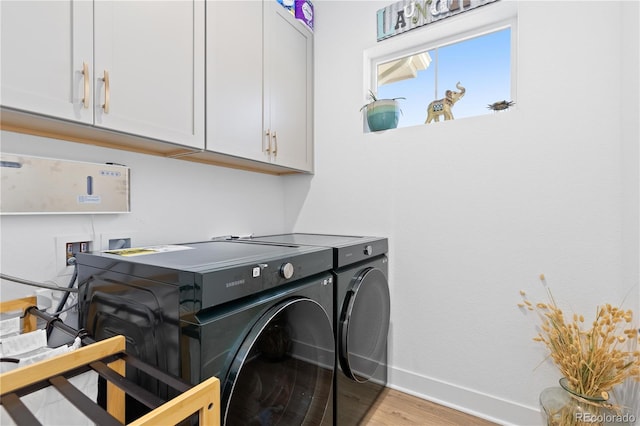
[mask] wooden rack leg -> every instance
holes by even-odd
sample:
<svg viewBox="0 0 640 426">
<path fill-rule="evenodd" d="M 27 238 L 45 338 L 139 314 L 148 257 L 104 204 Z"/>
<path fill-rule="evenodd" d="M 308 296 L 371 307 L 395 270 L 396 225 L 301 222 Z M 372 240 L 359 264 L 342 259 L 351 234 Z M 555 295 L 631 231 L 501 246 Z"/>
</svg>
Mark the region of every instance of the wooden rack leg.
<svg viewBox="0 0 640 426">
<path fill-rule="evenodd" d="M 168 424 L 173 425 L 177 424 L 192 414 L 198 412 L 200 426 L 219 426 L 221 421 L 220 416 L 220 382 L 216 377 L 212 377 L 197 385 L 128 425 L 129 426 L 154 426 L 160 424 Z"/>
<path fill-rule="evenodd" d="M 121 423 L 125 424 L 125 392 L 113 384 L 112 382 L 108 381 L 107 384 L 107 410 L 114 418 L 118 419 Z M 126 364 L 124 360 L 120 359 L 108 364 L 109 367 L 124 377 L 126 374 Z"/>
<path fill-rule="evenodd" d="M 37 305 L 37 298 L 33 296 L 1 302 L 0 303 L 0 312 L 8 312 L 20 310 L 23 312 L 23 333 L 30 332 L 36 330 L 37 324 L 37 318 L 34 316 L 27 313 L 26 309 Z"/>
</svg>

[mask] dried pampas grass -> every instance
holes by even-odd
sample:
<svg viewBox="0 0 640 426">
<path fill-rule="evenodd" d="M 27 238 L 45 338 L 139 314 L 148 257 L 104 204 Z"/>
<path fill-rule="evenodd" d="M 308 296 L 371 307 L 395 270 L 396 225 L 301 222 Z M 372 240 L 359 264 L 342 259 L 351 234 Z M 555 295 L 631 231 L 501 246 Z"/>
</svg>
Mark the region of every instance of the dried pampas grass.
<svg viewBox="0 0 640 426">
<path fill-rule="evenodd" d="M 640 339 L 637 326 L 633 326 L 633 314 L 631 310 L 626 310 L 607 304 L 597 308 L 594 321 L 587 323 L 583 315 L 574 314 L 568 319 L 556 303 L 543 275 L 539 277 L 547 292 L 548 303 L 536 302 L 529 301 L 526 292 L 521 291 L 522 302 L 517 305 L 526 312 L 535 312 L 540 320 L 540 330 L 534 340 L 542 343 L 549 349 L 549 356 L 562 375 L 567 378 L 569 386 L 575 393 L 590 397 L 600 397 L 607 400 L 614 387 L 620 384 L 640 381 L 640 351 L 637 346 Z"/>
</svg>

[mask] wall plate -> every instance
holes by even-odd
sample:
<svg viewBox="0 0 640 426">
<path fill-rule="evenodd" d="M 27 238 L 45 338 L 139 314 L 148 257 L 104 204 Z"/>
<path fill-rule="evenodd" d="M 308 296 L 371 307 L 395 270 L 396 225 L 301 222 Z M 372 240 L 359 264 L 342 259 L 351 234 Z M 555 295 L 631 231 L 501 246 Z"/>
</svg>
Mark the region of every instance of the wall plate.
<svg viewBox="0 0 640 426">
<path fill-rule="evenodd" d="M 100 233 L 100 244 L 94 247 L 95 252 L 96 251 L 110 250 L 109 243 L 110 240 L 119 239 L 129 239 L 131 244 L 135 244 L 135 242 L 138 232 L 136 231 L 117 231 L 115 232 L 106 232 Z"/>
<path fill-rule="evenodd" d="M 90 251 L 95 249 L 95 240 L 90 234 L 86 233 L 84 234 L 62 235 L 55 237 L 56 257 L 56 268 L 59 268 L 57 276 L 61 277 L 73 274 L 74 266 L 67 265 L 67 243 L 75 243 L 86 242 L 90 245 L 86 248 Z"/>
</svg>

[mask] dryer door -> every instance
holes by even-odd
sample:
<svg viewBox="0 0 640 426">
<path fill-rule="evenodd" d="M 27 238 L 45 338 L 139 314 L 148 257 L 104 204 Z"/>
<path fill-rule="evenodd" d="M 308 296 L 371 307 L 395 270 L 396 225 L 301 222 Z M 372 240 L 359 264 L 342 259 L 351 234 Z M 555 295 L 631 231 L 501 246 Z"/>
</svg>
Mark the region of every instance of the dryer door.
<svg viewBox="0 0 640 426">
<path fill-rule="evenodd" d="M 364 382 L 369 381 L 380 366 L 385 367 L 386 361 L 387 341 L 390 319 L 390 299 L 388 283 L 384 274 L 380 269 L 371 267 L 365 269 L 352 279 L 341 312 L 338 332 L 339 340 L 338 358 L 342 369 L 346 376 L 358 382 Z"/>
<path fill-rule="evenodd" d="M 223 417 L 225 425 L 279 424 L 284 425 L 316 425 L 321 423 L 331 395 L 335 357 L 333 333 L 329 314 L 314 300 L 303 298 L 285 300 L 274 306 L 257 321 L 243 342 L 233 362 L 222 391 Z"/>
</svg>

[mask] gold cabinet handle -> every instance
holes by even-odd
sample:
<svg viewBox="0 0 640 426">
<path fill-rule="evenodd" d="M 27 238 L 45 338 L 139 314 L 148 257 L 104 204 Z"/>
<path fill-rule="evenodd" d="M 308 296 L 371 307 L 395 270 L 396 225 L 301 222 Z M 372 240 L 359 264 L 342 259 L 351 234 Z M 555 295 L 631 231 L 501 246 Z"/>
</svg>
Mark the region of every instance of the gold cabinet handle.
<svg viewBox="0 0 640 426">
<path fill-rule="evenodd" d="M 268 141 L 268 143 L 266 147 L 266 149 L 264 149 L 264 143 L 263 146 L 263 151 L 267 153 L 270 153 L 271 151 L 271 141 L 272 137 L 271 134 L 270 129 L 268 129 L 265 131 L 265 135 Z"/>
<path fill-rule="evenodd" d="M 272 152 L 274 156 L 277 156 L 278 149 L 277 134 L 275 130 L 273 133 L 274 147 Z"/>
<path fill-rule="evenodd" d="M 104 75 L 102 79 L 104 81 L 105 91 L 105 102 L 102 106 L 102 109 L 103 107 L 105 113 L 109 113 L 110 94 L 109 79 L 109 74 L 107 70 L 104 70 Z"/>
<path fill-rule="evenodd" d="M 89 100 L 90 102 L 89 95 L 90 85 L 88 64 L 85 62 L 83 62 L 83 71 L 82 71 L 84 83 L 84 89 L 82 101 L 84 109 L 88 109 L 89 107 Z"/>
</svg>

